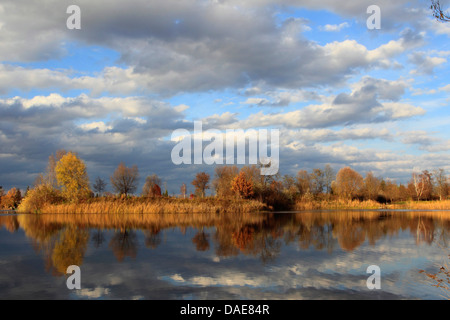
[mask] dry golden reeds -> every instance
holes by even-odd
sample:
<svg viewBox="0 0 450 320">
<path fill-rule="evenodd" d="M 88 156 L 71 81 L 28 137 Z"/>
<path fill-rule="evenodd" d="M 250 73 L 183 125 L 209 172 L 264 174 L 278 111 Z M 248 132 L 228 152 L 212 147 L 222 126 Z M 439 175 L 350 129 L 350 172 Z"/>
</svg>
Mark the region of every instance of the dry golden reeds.
<svg viewBox="0 0 450 320">
<path fill-rule="evenodd" d="M 97 213 L 120 214 L 167 213 L 215 213 L 238 212 L 255 212 L 267 210 L 267 206 L 258 201 L 252 200 L 225 200 L 209 198 L 205 199 L 188 199 L 166 198 L 136 198 L 123 199 L 113 198 L 100 198 L 91 200 L 83 203 L 72 203 L 46 204 L 41 208 L 40 213 L 79 213 L 92 214 Z"/>
<path fill-rule="evenodd" d="M 363 200 L 365 201 L 353 200 L 333 199 L 331 200 L 302 200 L 296 201 L 294 210 L 300 211 L 307 210 L 331 210 L 354 209 L 387 209 L 420 210 L 450 210 L 450 200 L 434 201 L 410 201 L 398 203 L 383 204 L 372 200 Z"/>
</svg>

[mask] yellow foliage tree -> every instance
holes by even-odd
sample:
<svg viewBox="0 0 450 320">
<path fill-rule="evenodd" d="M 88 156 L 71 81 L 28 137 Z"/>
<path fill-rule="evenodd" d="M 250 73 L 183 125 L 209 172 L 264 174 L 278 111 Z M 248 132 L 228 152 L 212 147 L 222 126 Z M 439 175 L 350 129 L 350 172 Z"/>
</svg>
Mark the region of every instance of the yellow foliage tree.
<svg viewBox="0 0 450 320">
<path fill-rule="evenodd" d="M 81 266 L 87 248 L 87 244 L 89 240 L 89 232 L 85 229 L 79 229 L 73 226 L 70 226 L 63 231 L 53 250 L 51 258 L 53 265 L 58 273 L 59 274 L 66 274 L 67 267 L 71 265 L 76 265 Z"/>
<path fill-rule="evenodd" d="M 84 162 L 78 158 L 76 154 L 72 152 L 69 152 L 61 158 L 58 162 L 55 168 L 58 185 L 62 187 L 63 196 L 70 201 L 78 201 L 89 197 L 91 191 L 89 185 L 89 180 Z"/>
</svg>

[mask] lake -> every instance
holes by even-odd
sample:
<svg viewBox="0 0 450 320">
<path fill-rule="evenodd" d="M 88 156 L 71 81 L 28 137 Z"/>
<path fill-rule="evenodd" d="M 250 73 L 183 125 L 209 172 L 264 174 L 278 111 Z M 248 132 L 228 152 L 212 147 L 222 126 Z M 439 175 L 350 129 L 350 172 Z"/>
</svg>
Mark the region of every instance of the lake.
<svg viewBox="0 0 450 320">
<path fill-rule="evenodd" d="M 111 215 L 105 214 L 65 215 L 50 215 L 6 214 L 0 215 L 0 299 L 175 299 L 179 300 L 226 299 L 420 299 L 449 299 L 449 291 L 435 286 L 436 282 L 425 274 L 437 274 L 442 266 L 449 266 L 449 251 L 450 211 L 313 211 L 246 214 L 173 214 Z M 78 265 L 81 271 L 81 290 L 69 290 L 66 285 L 68 265 Z M 367 288 L 367 280 L 371 275 L 366 269 L 373 265 L 379 266 L 381 289 Z"/>
</svg>

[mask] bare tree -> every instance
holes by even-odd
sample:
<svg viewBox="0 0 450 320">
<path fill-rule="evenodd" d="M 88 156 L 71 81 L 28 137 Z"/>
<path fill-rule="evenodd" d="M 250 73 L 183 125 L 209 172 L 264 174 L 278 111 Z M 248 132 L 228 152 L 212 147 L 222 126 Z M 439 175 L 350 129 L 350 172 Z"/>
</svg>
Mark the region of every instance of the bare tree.
<svg viewBox="0 0 450 320">
<path fill-rule="evenodd" d="M 135 192 L 137 188 L 138 178 L 139 178 L 138 167 L 135 165 L 129 168 L 125 166 L 125 165 L 122 161 L 113 174 L 110 178 L 113 189 L 118 193 L 122 195 L 123 194 L 126 196 Z"/>
<path fill-rule="evenodd" d="M 97 194 L 102 195 L 103 193 L 106 189 L 107 184 L 104 180 L 99 177 L 97 177 L 94 184 L 93 185 L 93 189 Z"/>
<path fill-rule="evenodd" d="M 364 192 L 368 200 L 375 200 L 378 195 L 379 189 L 380 191 L 380 180 L 374 176 L 372 172 L 368 172 L 364 180 Z"/>
<path fill-rule="evenodd" d="M 46 184 L 50 186 L 55 189 L 59 186 L 58 185 L 56 175 L 56 168 L 57 164 L 61 159 L 61 158 L 67 154 L 67 151 L 64 149 L 59 149 L 61 150 L 57 150 L 55 155 L 53 155 L 53 154 L 49 156 L 48 164 L 46 170 L 45 175 L 41 175 L 41 177 L 40 178 L 36 180 L 36 185 L 39 185 Z M 71 152 L 75 154 L 77 153 Z"/>
<path fill-rule="evenodd" d="M 296 185 L 296 181 L 294 177 L 291 176 L 286 174 L 286 175 L 283 176 L 282 180 L 284 192 L 288 195 L 288 197 L 292 199 L 297 195 L 298 191 L 298 189 Z"/>
<path fill-rule="evenodd" d="M 412 181 L 411 181 L 414 187 L 416 198 L 417 196 L 417 200 L 420 200 L 425 190 L 425 185 L 424 176 L 415 172 L 413 172 L 412 175 Z"/>
<path fill-rule="evenodd" d="M 323 191 L 325 184 L 325 176 L 324 172 L 320 169 L 313 169 L 312 173 L 310 175 L 310 182 L 311 192 L 316 196 L 323 192 Z"/>
<path fill-rule="evenodd" d="M 399 200 L 401 197 L 400 192 L 400 188 L 395 181 L 389 180 L 386 182 L 385 191 L 385 197 L 391 202 L 393 202 Z"/>
<path fill-rule="evenodd" d="M 297 173 L 296 180 L 296 185 L 298 189 L 301 196 L 306 194 L 310 192 L 310 176 L 306 170 L 301 170 Z"/>
<path fill-rule="evenodd" d="M 187 188 L 186 184 L 184 183 L 183 183 L 180 188 L 180 192 L 184 199 L 186 198 Z"/>
<path fill-rule="evenodd" d="M 230 197 L 234 195 L 233 191 L 231 189 L 231 184 L 234 178 L 238 175 L 239 171 L 238 167 L 234 165 L 232 166 L 219 166 L 215 168 L 215 172 L 214 179 L 212 183 L 218 197 Z"/>
<path fill-rule="evenodd" d="M 160 196 L 161 194 L 160 188 L 161 184 L 161 179 L 155 174 L 147 176 L 147 177 L 144 184 L 142 194 L 149 197 Z"/>
<path fill-rule="evenodd" d="M 201 194 L 202 197 L 206 196 L 205 195 L 205 190 L 208 189 L 209 189 L 209 185 L 208 185 L 210 177 L 210 175 L 204 172 L 199 172 L 201 173 L 197 173 L 196 178 L 192 181 L 192 185 L 195 187 L 196 193 Z"/>
<path fill-rule="evenodd" d="M 431 4 L 430 9 L 432 10 L 433 14 L 433 15 L 437 20 L 442 22 L 446 22 L 450 21 L 450 15 L 442 10 L 441 5 L 439 0 L 431 0 Z"/>
<path fill-rule="evenodd" d="M 442 200 L 447 196 L 448 192 L 449 185 L 448 183 L 448 179 L 445 173 L 444 169 L 439 168 L 441 169 L 438 169 L 433 172 L 434 178 L 434 183 L 436 192 L 439 196 L 440 200 Z"/>
<path fill-rule="evenodd" d="M 324 186 L 326 190 L 327 194 L 331 194 L 331 190 L 332 190 L 331 186 L 334 179 L 335 179 L 336 175 L 332 167 L 328 164 L 325 166 L 324 173 Z"/>
</svg>

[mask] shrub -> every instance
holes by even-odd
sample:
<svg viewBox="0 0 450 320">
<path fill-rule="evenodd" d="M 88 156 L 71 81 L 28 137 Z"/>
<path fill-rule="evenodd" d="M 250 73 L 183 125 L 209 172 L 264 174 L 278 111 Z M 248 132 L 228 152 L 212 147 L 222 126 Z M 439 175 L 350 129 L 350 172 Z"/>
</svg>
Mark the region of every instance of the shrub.
<svg viewBox="0 0 450 320">
<path fill-rule="evenodd" d="M 62 196 L 60 192 L 49 185 L 39 185 L 33 189 L 29 190 L 26 196 L 22 201 L 17 210 L 20 212 L 24 212 L 39 213 L 42 208 L 47 204 L 55 204 L 63 200 Z"/>
<path fill-rule="evenodd" d="M 20 190 L 21 189 L 13 188 L 9 190 L 7 194 L 2 197 L 1 198 L 0 205 L 0 209 L 7 209 L 7 210 L 11 209 L 15 209 L 20 203 L 22 199 L 22 198 Z"/>
</svg>

